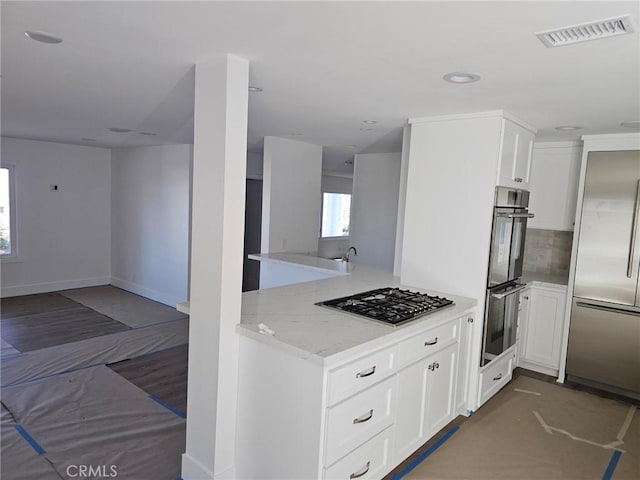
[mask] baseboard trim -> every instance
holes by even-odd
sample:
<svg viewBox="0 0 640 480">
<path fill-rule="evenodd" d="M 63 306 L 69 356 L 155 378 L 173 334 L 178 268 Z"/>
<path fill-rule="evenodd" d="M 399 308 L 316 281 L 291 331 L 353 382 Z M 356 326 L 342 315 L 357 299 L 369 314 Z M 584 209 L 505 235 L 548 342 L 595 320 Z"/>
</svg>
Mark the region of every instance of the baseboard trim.
<svg viewBox="0 0 640 480">
<path fill-rule="evenodd" d="M 541 365 L 524 360 L 521 358 L 518 363 L 518 367 L 522 368 L 547 375 L 552 376 L 558 378 L 558 369 L 553 368 Z"/>
<path fill-rule="evenodd" d="M 214 474 L 186 453 L 183 453 L 182 458 L 182 463 L 181 480 L 215 480 Z"/>
<path fill-rule="evenodd" d="M 111 282 L 111 277 L 96 277 L 94 278 L 49 282 L 28 285 L 8 286 L 2 286 L 0 293 L 0 297 L 5 298 L 17 296 L 52 292 L 71 289 L 107 285 Z"/>
<path fill-rule="evenodd" d="M 177 304 L 184 301 L 184 297 L 180 298 L 150 289 L 141 285 L 115 277 L 111 277 L 110 282 L 113 286 L 117 287 L 130 292 L 158 302 L 176 309 Z"/>
</svg>

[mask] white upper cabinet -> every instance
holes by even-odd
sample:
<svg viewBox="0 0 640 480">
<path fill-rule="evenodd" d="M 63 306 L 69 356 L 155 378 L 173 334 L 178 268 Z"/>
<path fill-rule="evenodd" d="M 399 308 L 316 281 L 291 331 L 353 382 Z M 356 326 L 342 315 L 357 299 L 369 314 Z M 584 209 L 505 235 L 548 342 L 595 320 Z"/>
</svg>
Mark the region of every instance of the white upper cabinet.
<svg viewBox="0 0 640 480">
<path fill-rule="evenodd" d="M 497 185 L 528 190 L 529 186 L 532 163 L 532 155 L 535 132 L 531 130 L 513 122 L 508 119 L 503 120 L 502 140 L 498 173 Z"/>
<path fill-rule="evenodd" d="M 530 184 L 530 197 L 529 210 L 536 216 L 528 222 L 528 228 L 552 230 L 572 231 L 575 217 L 582 150 L 581 142 L 543 142 L 534 144 Z"/>
</svg>

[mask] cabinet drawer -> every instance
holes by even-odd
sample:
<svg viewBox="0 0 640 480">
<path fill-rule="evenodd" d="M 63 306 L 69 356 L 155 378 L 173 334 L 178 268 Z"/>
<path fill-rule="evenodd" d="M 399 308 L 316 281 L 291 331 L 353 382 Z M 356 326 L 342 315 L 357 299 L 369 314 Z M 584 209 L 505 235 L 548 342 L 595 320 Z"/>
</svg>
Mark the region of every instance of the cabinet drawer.
<svg viewBox="0 0 640 480">
<path fill-rule="evenodd" d="M 390 427 L 385 430 L 345 457 L 329 468 L 324 470 L 324 480 L 338 480 L 360 479 L 364 480 L 377 479 L 381 478 L 391 470 L 392 435 L 393 427 Z"/>
<path fill-rule="evenodd" d="M 453 343 L 457 340 L 459 333 L 459 321 L 456 320 L 424 332 L 404 341 L 399 344 L 398 359 L 399 368 L 402 368 L 420 359 L 440 350 Z"/>
<path fill-rule="evenodd" d="M 325 465 L 331 465 L 340 458 L 392 424 L 394 420 L 393 411 L 396 393 L 396 378 L 392 377 L 364 391 L 333 407 L 328 409 L 326 420 L 326 434 Z"/>
<path fill-rule="evenodd" d="M 396 355 L 397 347 L 394 345 L 390 347 L 359 359 L 349 364 L 331 371 L 328 374 L 328 379 L 327 383 L 328 393 L 327 401 L 329 406 L 333 405 L 342 400 L 377 383 L 395 372 L 396 368 Z"/>
<path fill-rule="evenodd" d="M 479 405 L 483 404 L 507 383 L 511 380 L 512 376 L 513 359 L 514 355 L 514 348 L 512 347 L 504 357 L 494 360 L 481 372 L 480 377 Z"/>
</svg>

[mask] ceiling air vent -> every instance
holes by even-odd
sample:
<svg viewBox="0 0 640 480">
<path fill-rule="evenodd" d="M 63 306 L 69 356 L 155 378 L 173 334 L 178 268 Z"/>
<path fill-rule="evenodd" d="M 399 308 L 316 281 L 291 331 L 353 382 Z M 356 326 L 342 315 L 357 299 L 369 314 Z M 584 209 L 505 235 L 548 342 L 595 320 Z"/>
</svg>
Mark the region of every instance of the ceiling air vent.
<svg viewBox="0 0 640 480">
<path fill-rule="evenodd" d="M 614 36 L 631 33 L 635 31 L 630 15 L 623 16 L 555 29 L 536 33 L 536 36 L 549 48 L 556 47 Z"/>
</svg>

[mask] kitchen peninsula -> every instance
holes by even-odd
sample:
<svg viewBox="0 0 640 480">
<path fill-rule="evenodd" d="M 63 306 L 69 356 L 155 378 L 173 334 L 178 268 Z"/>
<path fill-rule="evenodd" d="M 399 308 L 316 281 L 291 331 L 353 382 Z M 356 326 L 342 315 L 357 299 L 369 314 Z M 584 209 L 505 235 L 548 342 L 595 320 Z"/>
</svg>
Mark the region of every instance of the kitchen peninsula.
<svg viewBox="0 0 640 480">
<path fill-rule="evenodd" d="M 425 292 L 424 288 L 403 285 L 390 273 L 361 266 L 294 254 L 271 254 L 252 258 L 293 268 L 313 270 L 330 278 L 243 293 L 241 323 L 237 327 L 240 342 L 238 408 L 237 474 L 241 478 L 382 478 L 458 414 L 465 413 L 467 373 L 465 369 L 469 346 L 468 326 L 473 320 L 476 300 L 428 290 L 429 295 L 441 295 L 453 300 L 454 304 L 396 327 L 315 305 L 319 302 L 384 287 Z"/>
</svg>

